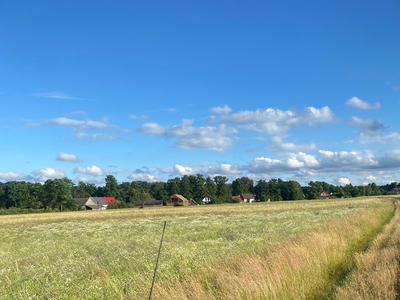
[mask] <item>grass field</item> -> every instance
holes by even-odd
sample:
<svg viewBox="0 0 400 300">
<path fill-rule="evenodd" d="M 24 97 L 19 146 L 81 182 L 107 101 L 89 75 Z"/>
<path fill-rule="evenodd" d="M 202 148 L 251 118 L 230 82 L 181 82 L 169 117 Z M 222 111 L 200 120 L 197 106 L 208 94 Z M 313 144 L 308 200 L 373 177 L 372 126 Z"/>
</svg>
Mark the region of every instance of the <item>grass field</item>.
<svg viewBox="0 0 400 300">
<path fill-rule="evenodd" d="M 221 205 L 72 212 L 43 214 L 0 216 L 0 299 L 147 299 L 148 297 L 164 221 L 168 222 L 152 299 L 351 299 L 349 291 L 354 291 L 356 277 L 361 267 L 361 256 L 369 252 L 369 245 L 377 245 L 373 256 L 397 244 L 389 243 L 396 232 L 396 205 L 391 197 L 372 198 Z M 395 262 L 399 256 L 393 253 Z M 397 269 L 391 272 L 396 276 Z M 381 242 L 374 241 L 379 237 Z"/>
</svg>

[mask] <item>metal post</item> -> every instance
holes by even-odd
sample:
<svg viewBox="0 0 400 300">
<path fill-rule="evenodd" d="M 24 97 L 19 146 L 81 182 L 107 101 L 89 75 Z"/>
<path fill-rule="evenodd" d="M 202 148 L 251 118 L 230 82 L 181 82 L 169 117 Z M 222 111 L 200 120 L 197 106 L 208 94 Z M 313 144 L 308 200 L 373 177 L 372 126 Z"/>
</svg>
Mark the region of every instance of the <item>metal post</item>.
<svg viewBox="0 0 400 300">
<path fill-rule="evenodd" d="M 164 235 L 165 230 L 167 221 L 164 221 L 163 232 L 162 230 L 162 235 L 159 248 L 156 264 L 153 276 L 152 284 L 151 287 L 149 297 L 148 299 L 151 300 L 152 296 L 153 289 L 155 281 L 157 269 L 162 246 Z"/>
</svg>

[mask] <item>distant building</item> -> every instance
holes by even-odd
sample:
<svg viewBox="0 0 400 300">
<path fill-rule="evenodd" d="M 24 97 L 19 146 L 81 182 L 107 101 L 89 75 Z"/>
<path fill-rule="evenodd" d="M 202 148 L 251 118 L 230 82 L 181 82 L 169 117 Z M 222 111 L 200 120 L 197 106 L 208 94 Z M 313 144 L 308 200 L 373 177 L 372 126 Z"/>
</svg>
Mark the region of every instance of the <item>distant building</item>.
<svg viewBox="0 0 400 300">
<path fill-rule="evenodd" d="M 168 206 L 185 206 L 194 205 L 198 205 L 193 199 L 189 200 L 187 199 L 183 196 L 179 194 L 175 194 L 170 197 L 166 204 Z"/>
<path fill-rule="evenodd" d="M 320 194 L 320 198 L 323 199 L 330 199 L 332 197 L 332 193 L 331 193 L 324 191 Z"/>
<path fill-rule="evenodd" d="M 107 209 L 109 204 L 116 200 L 114 197 L 88 197 L 84 198 L 74 198 L 75 201 L 80 205 L 82 210 L 103 210 Z"/>
<path fill-rule="evenodd" d="M 400 194 L 400 188 L 393 188 L 390 192 L 393 194 Z"/>
<path fill-rule="evenodd" d="M 231 198 L 232 202 L 247 203 L 251 203 L 256 201 L 255 198 L 256 197 L 252 194 L 242 194 L 235 196 L 231 196 Z"/>
</svg>

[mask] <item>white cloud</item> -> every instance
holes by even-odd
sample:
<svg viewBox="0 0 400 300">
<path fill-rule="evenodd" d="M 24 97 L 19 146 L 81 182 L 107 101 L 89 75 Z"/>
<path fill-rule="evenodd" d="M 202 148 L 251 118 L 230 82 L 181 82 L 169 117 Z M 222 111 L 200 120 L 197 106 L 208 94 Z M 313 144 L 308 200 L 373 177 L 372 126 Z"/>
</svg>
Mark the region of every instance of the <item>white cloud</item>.
<svg viewBox="0 0 400 300">
<path fill-rule="evenodd" d="M 142 115 L 129 115 L 129 119 L 138 120 L 147 120 L 148 118 L 148 116 Z"/>
<path fill-rule="evenodd" d="M 174 174 L 185 175 L 190 175 L 194 174 L 194 173 L 193 169 L 189 167 L 185 167 L 181 165 L 177 164 L 173 167 L 173 172 Z"/>
<path fill-rule="evenodd" d="M 342 186 L 346 186 L 346 185 L 350 184 L 350 180 L 348 178 L 344 177 L 340 177 L 339 179 L 338 177 L 338 184 Z"/>
<path fill-rule="evenodd" d="M 329 107 L 326 106 L 319 109 L 312 107 L 306 107 L 301 113 L 293 110 L 282 111 L 282 110 L 270 108 L 266 109 L 258 109 L 255 111 L 243 111 L 232 114 L 220 116 L 220 119 L 225 122 L 235 124 L 241 128 L 252 130 L 259 132 L 265 132 L 271 135 L 281 135 L 292 129 L 296 128 L 302 125 L 306 125 L 314 127 L 321 123 L 331 123 L 335 121 L 336 117 Z M 218 118 L 214 118 L 216 121 Z"/>
<path fill-rule="evenodd" d="M 147 135 L 157 135 L 162 136 L 166 134 L 166 128 L 156 123 L 146 123 L 142 125 L 142 127 L 137 129 L 137 131 L 141 132 Z"/>
<path fill-rule="evenodd" d="M 66 177 L 66 174 L 62 170 L 51 168 L 47 167 L 49 168 L 45 168 L 37 170 L 32 173 L 39 177 L 39 181 L 43 182 L 49 179 L 62 178 Z"/>
<path fill-rule="evenodd" d="M 160 181 L 163 179 L 159 177 L 158 177 L 145 173 L 136 173 L 128 176 L 128 180 L 129 179 L 136 181 L 142 181 L 151 182 Z"/>
<path fill-rule="evenodd" d="M 136 130 L 148 135 L 155 135 L 167 138 L 172 138 L 176 139 L 176 145 L 182 149 L 207 148 L 219 152 L 224 152 L 232 146 L 233 142 L 232 134 L 236 133 L 236 130 L 223 124 L 216 127 L 209 126 L 205 127 L 196 127 L 192 126 L 193 120 L 184 119 L 180 125 L 176 125 L 170 128 L 162 126 L 156 123 L 147 123 L 142 125 L 142 127 Z"/>
<path fill-rule="evenodd" d="M 74 97 L 64 93 L 60 92 L 47 92 L 45 93 L 37 93 L 33 94 L 33 96 L 41 98 L 48 98 L 57 99 L 76 100 L 85 100 L 82 98 Z"/>
<path fill-rule="evenodd" d="M 370 175 L 366 177 L 365 176 L 365 180 L 370 181 L 374 181 L 378 178 L 375 176 Z"/>
<path fill-rule="evenodd" d="M 226 163 L 222 163 L 218 166 L 209 166 L 209 167 L 202 170 L 201 169 L 201 173 L 212 176 L 223 175 L 239 175 L 243 173 L 243 172 L 239 167 L 238 165 L 233 165 Z"/>
<path fill-rule="evenodd" d="M 314 168 L 312 167 L 317 167 L 321 164 L 320 163 L 316 157 L 302 152 L 300 152 L 296 154 L 290 154 L 286 161 L 286 165 L 291 168 L 298 168 L 309 167 Z"/>
<path fill-rule="evenodd" d="M 217 114 L 229 114 L 232 110 L 229 106 L 225 104 L 224 106 L 220 106 L 211 108 L 211 112 Z"/>
<path fill-rule="evenodd" d="M 353 168 L 372 167 L 379 167 L 379 161 L 374 157 L 373 153 L 369 151 L 365 151 L 365 153 L 358 152 L 354 151 L 349 152 L 345 151 L 335 152 L 324 150 L 319 150 L 319 152 L 325 160 L 322 164 L 323 167 L 328 168 L 339 169 L 344 168 L 347 170 L 352 170 Z"/>
<path fill-rule="evenodd" d="M 94 140 L 98 139 L 113 140 L 119 139 L 118 138 L 118 137 L 113 135 L 101 133 L 96 133 L 91 136 Z"/>
<path fill-rule="evenodd" d="M 100 121 L 96 121 L 88 119 L 86 120 L 78 120 L 65 117 L 57 117 L 59 118 L 55 118 L 47 120 L 42 123 L 30 123 L 26 124 L 30 127 L 46 126 L 57 125 L 58 125 L 74 129 L 74 130 L 91 129 L 100 129 L 107 128 L 111 126 L 108 122 L 108 120 L 104 119 Z"/>
<path fill-rule="evenodd" d="M 97 166 L 94 165 L 86 167 L 80 166 L 74 169 L 74 173 L 88 174 L 94 176 L 102 176 L 106 174 L 105 171 L 104 171 L 100 168 Z"/>
<path fill-rule="evenodd" d="M 24 174 L 20 174 L 12 172 L 3 172 L 5 173 L 0 173 L 0 180 L 7 181 L 20 181 L 31 180 L 32 178 L 32 176 Z"/>
<path fill-rule="evenodd" d="M 283 138 L 278 136 L 275 136 L 271 138 L 272 145 L 272 149 L 276 151 L 282 151 L 280 150 L 291 151 L 314 150 L 316 149 L 316 145 L 315 143 L 307 144 L 296 144 L 288 142 L 284 142 Z"/>
<path fill-rule="evenodd" d="M 56 159 L 61 161 L 74 162 L 79 162 L 80 160 L 77 156 L 73 154 L 63 153 L 57 153 L 56 155 Z"/>
<path fill-rule="evenodd" d="M 105 181 L 104 179 L 98 180 L 94 179 L 90 179 L 86 177 L 76 177 L 73 181 L 76 183 L 83 182 L 89 184 L 87 183 L 91 183 L 97 185 L 104 185 Z"/>
<path fill-rule="evenodd" d="M 348 100 L 345 104 L 347 105 L 345 106 L 350 106 L 365 110 L 372 109 L 379 109 L 381 106 L 379 102 L 375 102 L 373 105 L 367 102 L 362 100 L 357 97 L 352 97 L 352 98 Z"/>
<path fill-rule="evenodd" d="M 388 129 L 384 125 L 382 121 L 378 119 L 362 119 L 353 116 L 348 124 L 359 128 L 359 133 L 360 143 L 365 144 L 370 143 L 374 143 L 387 144 L 394 143 L 400 141 L 400 132 L 394 132 L 387 134 L 383 133 Z"/>
<path fill-rule="evenodd" d="M 282 172 L 286 172 L 300 169 L 301 168 L 311 168 L 319 167 L 320 163 L 317 157 L 301 152 L 289 154 L 287 158 L 281 159 L 274 159 L 263 157 L 256 158 L 249 162 L 249 164 L 247 167 L 249 172 L 254 173 L 258 173 L 271 172 L 275 173 Z"/>
</svg>

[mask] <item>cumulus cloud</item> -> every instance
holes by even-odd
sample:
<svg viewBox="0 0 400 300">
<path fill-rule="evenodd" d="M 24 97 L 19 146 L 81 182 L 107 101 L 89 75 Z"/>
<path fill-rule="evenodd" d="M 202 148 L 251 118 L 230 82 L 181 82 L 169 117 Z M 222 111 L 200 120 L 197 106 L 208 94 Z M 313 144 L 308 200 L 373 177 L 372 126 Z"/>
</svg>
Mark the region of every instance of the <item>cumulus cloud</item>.
<svg viewBox="0 0 400 300">
<path fill-rule="evenodd" d="M 350 121 L 349 124 L 358 128 L 359 130 L 358 135 L 359 133 L 360 143 L 365 144 L 370 143 L 374 143 L 387 144 L 394 143 L 400 141 L 400 132 L 394 132 L 387 134 L 384 133 L 388 128 L 384 126 L 383 122 L 378 119 L 363 119 L 353 116 Z"/>
<path fill-rule="evenodd" d="M 221 175 L 228 175 L 226 176 L 233 175 L 239 175 L 243 173 L 243 172 L 238 165 L 233 165 L 226 163 L 222 163 L 218 166 L 210 166 L 207 168 L 201 170 L 201 173 L 212 176 Z"/>
<path fill-rule="evenodd" d="M 44 169 L 40 169 L 33 172 L 36 176 L 39 176 L 39 181 L 43 182 L 49 179 L 62 178 L 66 177 L 66 175 L 62 170 L 51 168 L 42 168 Z"/>
<path fill-rule="evenodd" d="M 105 181 L 104 179 L 98 180 L 94 179 L 90 179 L 86 177 L 76 177 L 73 181 L 76 183 L 83 182 L 89 184 L 89 183 L 91 184 L 100 185 L 104 185 Z"/>
<path fill-rule="evenodd" d="M 367 102 L 362 100 L 357 97 L 353 97 L 346 102 L 346 106 L 349 106 L 358 108 L 364 110 L 375 109 L 379 109 L 381 106 L 379 102 L 375 102 L 373 105 Z"/>
<path fill-rule="evenodd" d="M 168 130 L 164 127 L 156 123 L 146 123 L 142 125 L 142 127 L 137 129 L 138 132 L 141 132 L 147 135 L 155 135 L 162 136 L 166 135 L 167 131 Z"/>
<path fill-rule="evenodd" d="M 282 159 L 273 159 L 266 157 L 261 157 L 253 159 L 246 167 L 250 173 L 259 173 L 270 172 L 274 173 L 285 172 L 294 170 L 302 168 L 315 168 L 321 166 L 318 158 L 312 155 L 301 152 L 289 154 L 286 158 Z"/>
<path fill-rule="evenodd" d="M 77 156 L 73 154 L 63 153 L 57 153 L 56 155 L 56 159 L 60 161 L 73 162 L 79 162 L 80 160 Z"/>
<path fill-rule="evenodd" d="M 350 180 L 348 178 L 344 177 L 340 177 L 339 179 L 338 177 L 338 184 L 342 186 L 346 186 L 346 185 L 350 184 Z"/>
<path fill-rule="evenodd" d="M 326 150 L 319 150 L 320 155 L 324 158 L 323 166 L 326 168 L 339 169 L 343 168 L 349 171 L 353 170 L 355 168 L 363 168 L 368 167 L 370 168 L 379 166 L 379 162 L 374 156 L 372 152 L 367 151 L 364 153 L 353 151 L 348 152 L 346 151 L 335 152 Z"/>
<path fill-rule="evenodd" d="M 86 167 L 80 166 L 74 169 L 74 173 L 89 174 L 87 175 L 98 176 L 102 176 L 106 174 L 104 170 L 103 170 L 99 167 L 95 165 L 94 165 Z"/>
<path fill-rule="evenodd" d="M 319 109 L 312 107 L 306 107 L 303 111 L 299 112 L 294 110 L 290 110 L 284 111 L 277 109 L 270 108 L 266 109 L 258 109 L 254 111 L 243 111 L 233 114 L 221 115 L 218 119 L 230 124 L 235 124 L 241 128 L 254 131 L 267 133 L 271 135 L 281 135 L 292 129 L 296 128 L 302 125 L 307 125 L 312 127 L 316 127 L 321 123 L 331 123 L 335 121 L 336 117 L 329 107 L 326 106 Z M 214 120 L 218 120 L 217 116 Z"/>
<path fill-rule="evenodd" d="M 189 167 L 185 167 L 181 165 L 177 164 L 173 167 L 173 172 L 174 174 L 185 175 L 190 175 L 194 174 L 194 173 L 193 169 Z"/>
<path fill-rule="evenodd" d="M 184 119 L 180 125 L 176 125 L 172 127 L 164 127 L 156 123 L 146 123 L 142 125 L 142 127 L 136 130 L 147 135 L 154 135 L 166 138 L 171 138 L 176 139 L 176 145 L 181 148 L 185 149 L 204 148 L 210 149 L 217 152 L 224 152 L 232 146 L 233 142 L 233 135 L 238 131 L 223 124 L 216 126 L 196 127 L 192 126 L 195 120 Z"/>
<path fill-rule="evenodd" d="M 365 180 L 370 181 L 374 181 L 378 178 L 375 176 L 370 175 L 366 177 L 365 176 Z"/>
<path fill-rule="evenodd" d="M 32 178 L 32 176 L 21 173 L 22 174 L 11 172 L 3 172 L 5 173 L 0 173 L 0 180 L 7 181 L 22 181 L 31 180 Z"/>
<path fill-rule="evenodd" d="M 158 177 L 145 173 L 132 173 L 134 174 L 130 174 L 127 178 L 135 181 L 142 181 L 151 182 L 160 181 L 163 179 L 159 177 Z"/>
<path fill-rule="evenodd" d="M 217 114 L 228 114 L 233 110 L 227 105 L 223 105 L 225 106 L 220 106 L 211 108 L 211 112 Z"/>
</svg>

